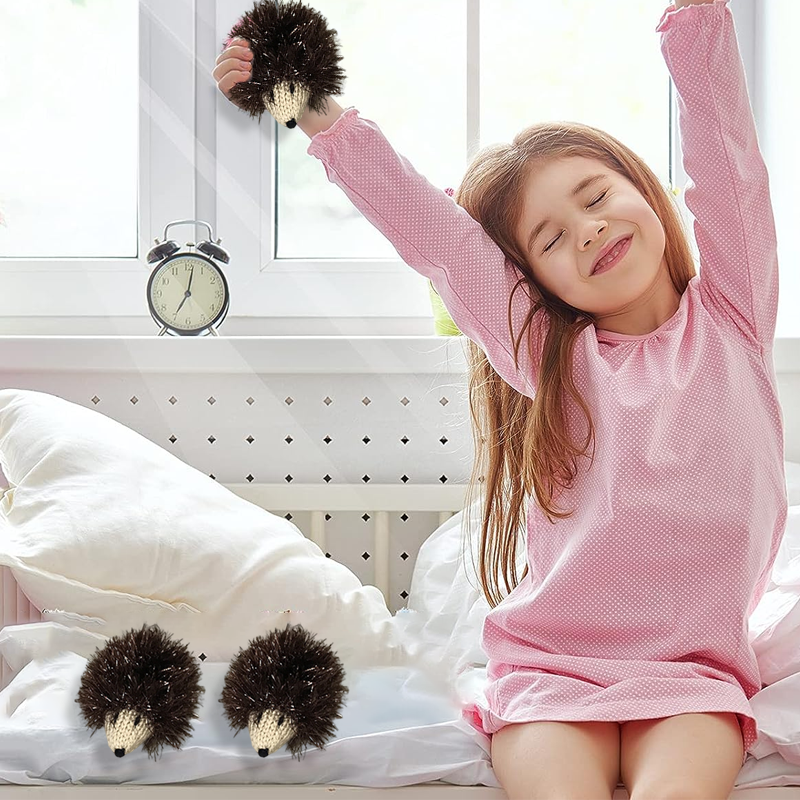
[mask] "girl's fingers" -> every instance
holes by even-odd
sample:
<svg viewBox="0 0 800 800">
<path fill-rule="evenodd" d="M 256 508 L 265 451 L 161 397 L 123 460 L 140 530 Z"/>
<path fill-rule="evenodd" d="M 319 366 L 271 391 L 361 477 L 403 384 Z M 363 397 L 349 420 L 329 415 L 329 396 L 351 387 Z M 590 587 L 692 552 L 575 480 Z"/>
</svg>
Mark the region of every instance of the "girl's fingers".
<svg viewBox="0 0 800 800">
<path fill-rule="evenodd" d="M 218 65 L 224 61 L 233 58 L 252 62 L 253 58 L 252 50 L 245 46 L 236 46 L 232 45 L 221 52 L 217 57 L 215 63 Z"/>
<path fill-rule="evenodd" d="M 252 74 L 252 62 L 234 58 L 224 60 L 213 69 L 212 75 L 218 83 L 230 73 L 235 72 L 243 73 L 247 78 Z"/>
<path fill-rule="evenodd" d="M 230 41 L 228 45 L 216 58 L 216 66 L 212 73 L 214 79 L 217 83 L 218 89 L 230 100 L 230 90 L 238 83 L 249 80 L 252 73 L 252 67 L 253 55 L 246 40 L 236 37 Z"/>
<path fill-rule="evenodd" d="M 214 77 L 217 82 L 218 89 L 228 98 L 233 86 L 240 82 L 247 81 L 250 77 L 250 73 L 235 69 L 225 72 L 219 77 L 215 74 Z"/>
</svg>

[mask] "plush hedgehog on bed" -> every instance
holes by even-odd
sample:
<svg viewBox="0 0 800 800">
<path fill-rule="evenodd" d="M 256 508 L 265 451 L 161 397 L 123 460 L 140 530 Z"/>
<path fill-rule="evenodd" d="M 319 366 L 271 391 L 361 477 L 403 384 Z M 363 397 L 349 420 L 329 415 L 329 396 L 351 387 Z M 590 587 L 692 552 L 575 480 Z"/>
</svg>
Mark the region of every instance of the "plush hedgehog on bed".
<svg viewBox="0 0 800 800">
<path fill-rule="evenodd" d="M 192 730 L 191 720 L 197 717 L 200 696 L 205 690 L 200 685 L 200 669 L 196 659 L 181 642 L 176 642 L 156 625 L 144 625 L 141 630 L 132 630 L 121 636 L 112 637 L 105 646 L 94 654 L 85 667 L 76 701 L 92 732 L 104 727 L 109 747 L 120 758 L 142 745 L 155 761 L 165 744 L 178 749 Z"/>
<path fill-rule="evenodd" d="M 324 15 L 298 1 L 263 0 L 259 2 L 234 25 L 224 46 L 228 46 L 232 39 L 239 37 L 247 41 L 253 54 L 252 73 L 250 79 L 234 84 L 229 96 L 235 104 L 259 120 L 266 109 L 279 122 L 289 128 L 294 128 L 307 107 L 320 114 L 326 111 L 326 96 L 341 95 L 344 72 L 337 64 L 342 58 L 339 52 L 335 29 L 329 29 Z"/>
<path fill-rule="evenodd" d="M 317 640 L 300 625 L 287 625 L 286 629 L 255 638 L 233 658 L 226 674 L 220 701 L 231 727 L 238 731 L 248 726 L 252 746 L 262 758 L 286 744 L 298 761 L 302 749 L 308 745 L 324 749 L 325 743 L 335 732 L 334 718 L 339 718 L 344 696 L 350 690 L 343 685 L 344 669 L 337 656 L 325 642 Z"/>
</svg>

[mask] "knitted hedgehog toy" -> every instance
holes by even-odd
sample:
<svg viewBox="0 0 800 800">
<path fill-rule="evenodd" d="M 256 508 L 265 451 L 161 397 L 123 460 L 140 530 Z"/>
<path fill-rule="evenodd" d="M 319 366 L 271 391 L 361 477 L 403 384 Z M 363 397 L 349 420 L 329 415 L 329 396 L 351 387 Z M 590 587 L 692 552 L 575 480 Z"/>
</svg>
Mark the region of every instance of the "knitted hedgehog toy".
<svg viewBox="0 0 800 800">
<path fill-rule="evenodd" d="M 77 702 L 88 725 L 94 732 L 104 726 L 109 747 L 119 758 L 142 746 L 155 761 L 164 745 L 179 748 L 192 729 L 190 720 L 196 717 L 200 694 L 206 691 L 200 685 L 200 667 L 185 645 L 175 641 L 157 626 L 144 625 L 141 630 L 132 630 L 121 636 L 112 637 L 104 647 L 96 652 L 88 662 L 82 676 Z"/>
<path fill-rule="evenodd" d="M 230 91 L 231 101 L 260 121 L 265 108 L 279 122 L 292 129 L 307 107 L 319 113 L 325 113 L 325 96 L 340 95 L 344 72 L 337 64 L 343 58 L 339 54 L 335 29 L 329 29 L 324 15 L 298 1 L 263 0 L 259 2 L 234 25 L 224 47 L 235 37 L 246 39 L 253 54 L 252 74 L 249 80 L 237 83 Z"/>
<path fill-rule="evenodd" d="M 340 718 L 344 694 L 350 690 L 343 685 L 344 669 L 337 656 L 326 643 L 318 641 L 300 625 L 287 625 L 286 629 L 255 638 L 233 658 L 229 667 L 220 699 L 230 726 L 238 731 L 248 726 L 252 747 L 263 757 L 287 744 L 293 756 L 298 758 L 303 747 L 309 745 L 324 749 L 324 744 L 334 733 L 334 718 Z"/>
</svg>

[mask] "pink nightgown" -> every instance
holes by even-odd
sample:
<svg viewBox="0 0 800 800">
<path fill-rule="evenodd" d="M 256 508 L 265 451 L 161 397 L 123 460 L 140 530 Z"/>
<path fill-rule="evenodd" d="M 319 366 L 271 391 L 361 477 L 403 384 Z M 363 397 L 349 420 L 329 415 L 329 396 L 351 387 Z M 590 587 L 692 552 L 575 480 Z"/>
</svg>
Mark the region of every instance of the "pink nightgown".
<svg viewBox="0 0 800 800">
<path fill-rule="evenodd" d="M 580 458 L 574 487 L 560 495 L 559 508 L 576 509 L 572 517 L 551 524 L 532 499 L 527 516 L 528 575 L 485 619 L 481 643 L 488 659 L 485 701 L 465 708 L 464 715 L 477 729 L 489 735 L 508 724 L 541 720 L 622 722 L 696 712 L 734 712 L 741 724 L 745 752 L 758 737 L 750 699 L 762 687 L 756 659 L 748 640 L 748 618 L 766 590 L 787 519 L 783 424 L 772 360 L 779 288 L 776 237 L 766 168 L 760 153 L 732 16 L 725 0 L 666 10 L 656 29 L 676 89 L 685 169 L 691 180 L 685 191 L 700 255 L 700 274 L 691 280 L 674 315 L 651 333 L 633 337 L 587 326 L 577 340 L 574 357 L 576 387 L 588 405 L 596 428 L 595 462 Z M 520 370 L 515 369 L 507 313 L 509 295 L 520 274 L 474 219 L 391 147 L 377 125 L 350 106 L 330 128 L 314 136 L 306 152 L 322 160 L 328 179 L 338 185 L 367 219 L 387 237 L 407 264 L 431 280 L 460 331 L 482 347 L 497 373 L 518 391 L 532 397 L 536 390 L 538 359 L 520 349 Z M 519 333 L 530 300 L 520 288 L 513 299 L 514 333 Z M 548 323 L 540 310 L 534 320 L 538 345 Z M 574 431 L 585 432 L 585 420 L 573 402 L 565 407 L 581 423 Z"/>
</svg>

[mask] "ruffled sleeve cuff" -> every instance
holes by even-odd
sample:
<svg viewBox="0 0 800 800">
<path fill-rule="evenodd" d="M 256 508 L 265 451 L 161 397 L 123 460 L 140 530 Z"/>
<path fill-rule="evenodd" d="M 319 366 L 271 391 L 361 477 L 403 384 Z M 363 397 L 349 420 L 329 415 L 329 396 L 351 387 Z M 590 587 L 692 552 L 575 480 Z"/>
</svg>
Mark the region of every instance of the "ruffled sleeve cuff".
<svg viewBox="0 0 800 800">
<path fill-rule="evenodd" d="M 323 148 L 327 141 L 338 136 L 351 127 L 358 119 L 358 108 L 351 106 L 346 108 L 330 127 L 325 130 L 319 132 L 313 136 L 307 149 L 307 154 L 312 155 L 319 156 L 319 149 Z"/>
<path fill-rule="evenodd" d="M 715 0 L 711 4 L 706 3 L 693 5 L 688 5 L 676 10 L 675 4 L 670 4 L 664 12 L 658 25 L 655 30 L 660 33 L 667 30 L 674 24 L 676 19 L 679 21 L 687 21 L 698 14 L 716 13 L 721 14 L 725 5 L 730 1 L 728 0 Z"/>
</svg>

